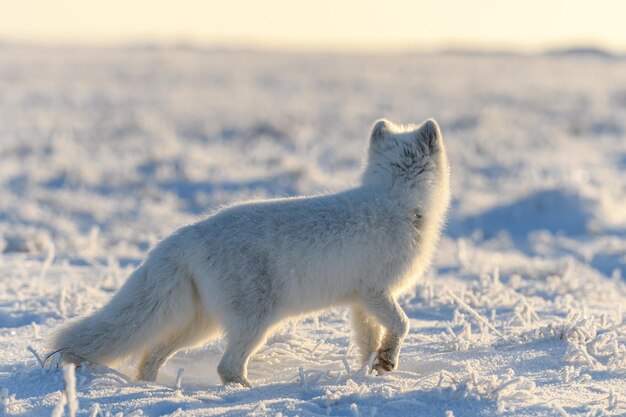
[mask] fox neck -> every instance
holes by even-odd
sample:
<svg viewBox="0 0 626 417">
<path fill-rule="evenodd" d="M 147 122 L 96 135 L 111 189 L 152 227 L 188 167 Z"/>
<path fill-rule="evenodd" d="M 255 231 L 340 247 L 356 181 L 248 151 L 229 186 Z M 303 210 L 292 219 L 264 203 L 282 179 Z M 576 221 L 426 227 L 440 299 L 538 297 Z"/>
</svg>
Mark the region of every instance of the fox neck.
<svg viewBox="0 0 626 417">
<path fill-rule="evenodd" d="M 364 178 L 360 188 L 375 196 L 375 198 L 386 203 L 407 214 L 419 212 L 428 212 L 431 206 L 433 206 L 432 190 L 428 187 L 414 187 L 409 184 L 405 184 L 402 180 L 395 180 L 376 177 Z"/>
</svg>

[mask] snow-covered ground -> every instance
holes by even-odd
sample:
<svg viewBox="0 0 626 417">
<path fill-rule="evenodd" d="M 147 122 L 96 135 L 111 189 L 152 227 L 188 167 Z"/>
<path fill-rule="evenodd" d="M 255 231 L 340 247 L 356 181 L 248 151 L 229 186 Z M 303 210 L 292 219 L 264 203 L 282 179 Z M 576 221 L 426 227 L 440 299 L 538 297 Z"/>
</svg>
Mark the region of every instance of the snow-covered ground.
<svg viewBox="0 0 626 417">
<path fill-rule="evenodd" d="M 250 374 L 257 387 L 221 386 L 215 370 L 223 345 L 218 341 L 176 355 L 165 367 L 156 383 L 133 382 L 123 375 L 133 373 L 132 363 L 119 370 L 76 371 L 77 415 L 168 415 L 495 416 L 624 416 L 626 407 L 626 232 L 626 59 L 587 56 L 373 55 L 321 55 L 145 48 L 107 49 L 47 49 L 3 45 L 0 54 L 0 415 L 48 416 L 59 403 L 64 384 L 64 370 L 40 366 L 36 356 L 47 353 L 45 341 L 57 325 L 102 306 L 156 241 L 220 204 L 251 198 L 317 193 L 348 186 L 358 177 L 371 123 L 382 116 L 401 123 L 434 117 L 440 122 L 450 157 L 454 198 L 447 227 L 434 266 L 414 292 L 401 300 L 411 320 L 411 331 L 402 350 L 399 371 L 383 376 L 368 375 L 358 368 L 345 308 L 284 326 L 252 360 Z M 180 389 L 176 389 L 176 375 L 183 368 Z"/>
</svg>

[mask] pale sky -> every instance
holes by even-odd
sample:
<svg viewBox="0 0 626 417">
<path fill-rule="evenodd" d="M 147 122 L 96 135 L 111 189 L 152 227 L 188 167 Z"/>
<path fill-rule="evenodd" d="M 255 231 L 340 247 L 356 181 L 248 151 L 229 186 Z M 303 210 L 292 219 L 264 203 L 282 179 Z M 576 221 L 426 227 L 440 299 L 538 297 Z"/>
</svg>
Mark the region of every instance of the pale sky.
<svg viewBox="0 0 626 417">
<path fill-rule="evenodd" d="M 276 48 L 339 49 L 425 49 L 456 46 L 506 48 L 511 47 L 531 50 L 575 44 L 594 45 L 626 51 L 626 0 L 421 0 L 389 0 L 385 1 L 351 0 L 107 0 L 0 0 L 0 40 L 46 43 L 110 44 L 140 42 L 186 42 L 210 45 L 254 46 Z"/>
</svg>

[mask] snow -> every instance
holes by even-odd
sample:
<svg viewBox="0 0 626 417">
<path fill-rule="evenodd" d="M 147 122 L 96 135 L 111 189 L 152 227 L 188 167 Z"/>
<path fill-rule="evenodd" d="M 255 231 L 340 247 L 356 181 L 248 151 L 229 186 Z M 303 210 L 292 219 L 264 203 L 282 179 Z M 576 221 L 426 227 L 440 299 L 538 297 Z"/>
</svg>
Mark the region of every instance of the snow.
<svg viewBox="0 0 626 417">
<path fill-rule="evenodd" d="M 541 56 L 454 54 L 358 55 L 291 54 L 185 48 L 45 48 L 2 45 L 0 53 L 0 415 L 47 416 L 77 406 L 77 416 L 185 416 L 237 415 L 308 416 L 617 416 L 626 414 L 626 327 L 623 309 L 626 304 L 626 65 L 625 59 L 583 55 Z M 286 324 L 250 362 L 250 376 L 256 387 L 221 386 L 215 369 L 224 346 L 217 340 L 199 349 L 180 352 L 164 367 L 156 383 L 132 382 L 133 367 L 62 370 L 47 356 L 46 339 L 59 324 L 103 306 L 155 242 L 218 205 L 249 198 L 317 193 L 347 187 L 358 178 L 370 125 L 382 116 L 398 122 L 412 122 L 434 117 L 440 122 L 450 158 L 454 199 L 449 220 L 433 267 L 413 292 L 400 300 L 412 322 L 397 372 L 378 377 L 359 367 L 345 308 L 337 308 L 312 318 Z"/>
</svg>

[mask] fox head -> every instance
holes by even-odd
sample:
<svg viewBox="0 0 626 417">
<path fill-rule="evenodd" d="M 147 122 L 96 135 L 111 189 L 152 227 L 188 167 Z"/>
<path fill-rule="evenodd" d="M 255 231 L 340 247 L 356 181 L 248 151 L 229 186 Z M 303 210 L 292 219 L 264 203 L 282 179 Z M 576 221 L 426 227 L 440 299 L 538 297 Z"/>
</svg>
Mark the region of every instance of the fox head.
<svg viewBox="0 0 626 417">
<path fill-rule="evenodd" d="M 381 119 L 374 124 L 370 137 L 366 169 L 363 178 L 364 185 L 377 186 L 403 196 L 414 205 L 424 209 L 433 208 L 433 205 L 442 206 L 444 211 L 449 202 L 449 171 L 447 158 L 439 125 L 432 118 L 419 125 L 396 125 L 386 119 Z"/>
</svg>

